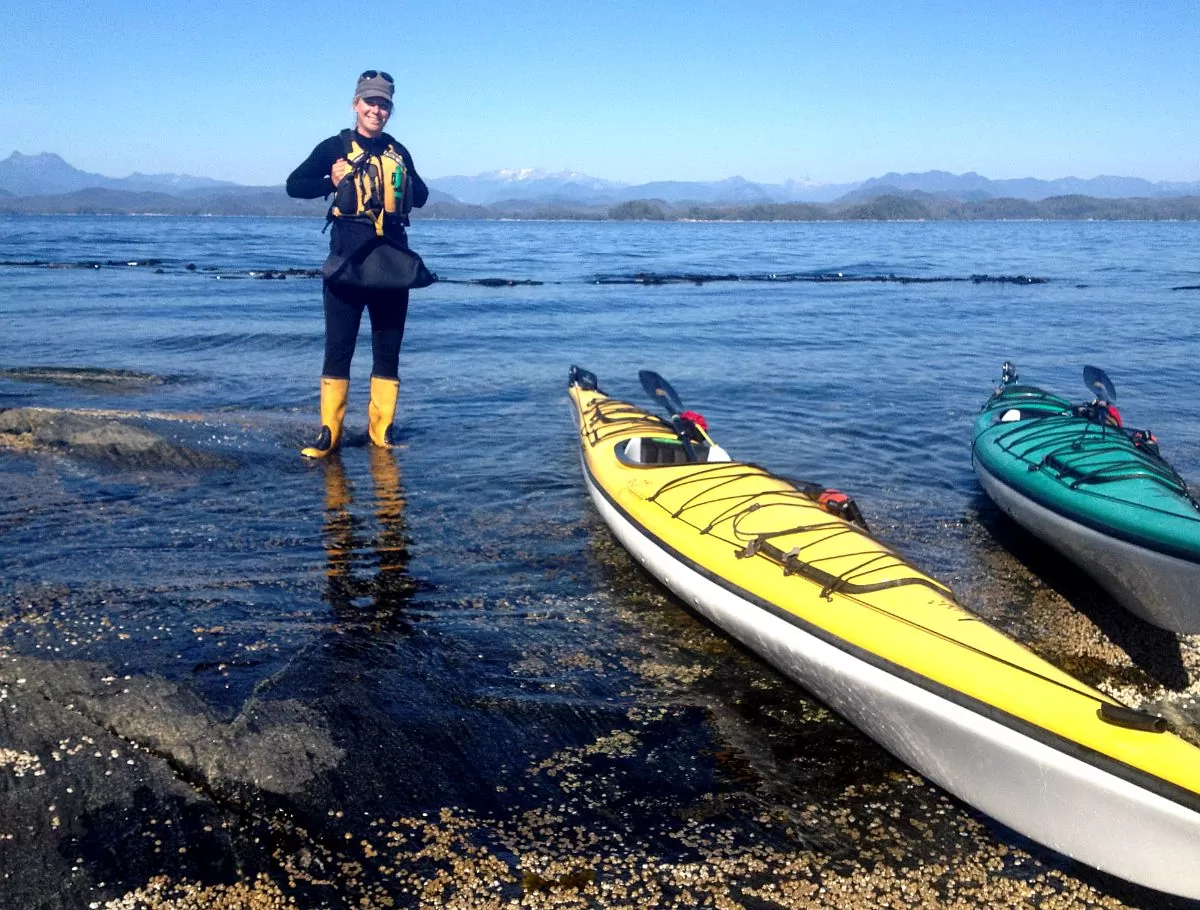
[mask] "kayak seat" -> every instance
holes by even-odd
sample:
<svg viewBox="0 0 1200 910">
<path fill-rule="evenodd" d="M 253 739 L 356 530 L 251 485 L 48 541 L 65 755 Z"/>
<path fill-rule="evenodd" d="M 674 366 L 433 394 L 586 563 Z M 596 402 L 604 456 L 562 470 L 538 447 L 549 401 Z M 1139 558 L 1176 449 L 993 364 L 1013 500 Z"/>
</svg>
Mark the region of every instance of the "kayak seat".
<svg viewBox="0 0 1200 910">
<path fill-rule="evenodd" d="M 622 453 L 625 461 L 635 464 L 648 465 L 659 465 L 682 464 L 688 462 L 687 453 L 678 439 L 635 437 L 627 442 Z"/>
<path fill-rule="evenodd" d="M 618 450 L 618 458 L 627 463 L 641 465 L 662 465 L 685 464 L 689 462 L 688 455 L 682 444 L 677 438 L 655 437 L 636 437 L 627 441 L 623 448 Z M 701 443 L 693 443 L 692 448 L 699 462 L 730 461 L 729 456 L 718 446 L 710 447 Z"/>
</svg>

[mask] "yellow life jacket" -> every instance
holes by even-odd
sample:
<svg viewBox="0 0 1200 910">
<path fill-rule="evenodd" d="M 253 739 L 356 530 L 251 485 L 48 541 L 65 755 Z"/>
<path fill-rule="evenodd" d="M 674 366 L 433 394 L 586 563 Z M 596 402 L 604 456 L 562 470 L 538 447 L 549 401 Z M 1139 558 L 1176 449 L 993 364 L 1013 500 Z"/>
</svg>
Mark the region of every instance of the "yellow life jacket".
<svg viewBox="0 0 1200 910">
<path fill-rule="evenodd" d="M 398 215 L 403 225 L 408 226 L 408 212 L 412 209 L 411 188 L 408 172 L 403 157 L 389 136 L 386 148 L 379 154 L 370 154 L 360 145 L 352 130 L 344 130 L 341 134 L 346 147 L 345 157 L 353 169 L 338 184 L 328 218 L 371 218 L 378 236 L 384 236 L 384 215 Z"/>
</svg>

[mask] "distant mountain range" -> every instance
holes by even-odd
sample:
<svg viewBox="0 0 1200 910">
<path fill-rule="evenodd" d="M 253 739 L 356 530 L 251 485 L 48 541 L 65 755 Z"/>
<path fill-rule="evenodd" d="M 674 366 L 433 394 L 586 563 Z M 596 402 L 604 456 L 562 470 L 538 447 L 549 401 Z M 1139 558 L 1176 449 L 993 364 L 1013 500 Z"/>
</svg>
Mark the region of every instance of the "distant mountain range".
<svg viewBox="0 0 1200 910">
<path fill-rule="evenodd" d="M 888 194 L 924 193 L 937 197 L 969 201 L 993 198 L 1010 198 L 1034 201 L 1065 195 L 1084 195 L 1100 198 L 1160 198 L 1200 194 L 1200 182 L 1153 182 L 1138 178 L 1107 176 L 1084 179 L 1069 177 L 1046 181 L 1034 178 L 991 180 L 973 172 L 957 175 L 943 171 L 904 174 L 894 173 L 856 183 L 829 184 L 789 181 L 779 184 L 755 183 L 738 176 L 710 182 L 663 181 L 633 185 L 608 181 L 573 172 L 552 173 L 540 170 L 503 170 L 471 176 L 448 176 L 427 181 L 466 205 L 487 205 L 516 200 L 577 203 L 591 205 L 653 198 L 671 204 L 829 203 L 860 201 Z"/>
<path fill-rule="evenodd" d="M 857 198 L 869 198 L 881 195 L 881 191 L 902 193 L 919 192 L 966 201 L 973 201 L 990 198 L 1005 198 L 1037 201 L 1059 196 L 1082 195 L 1098 198 L 1154 198 L 1188 196 L 1200 194 L 1200 181 L 1187 182 L 1149 181 L 1139 178 L 1112 176 L 1102 176 L 1086 179 L 1069 177 L 1047 180 L 1032 178 L 990 180 L 974 172 L 957 175 L 942 171 L 930 171 L 919 174 L 890 173 L 878 178 L 871 178 L 852 190 Z"/>
<path fill-rule="evenodd" d="M 420 213 L 425 217 L 466 218 L 513 217 L 712 217 L 715 206 L 723 209 L 719 217 L 771 218 L 874 217 L 845 214 L 854 211 L 897 212 L 896 217 L 985 217 L 989 211 L 996 217 L 1043 217 L 1043 211 L 1163 212 L 1142 217 L 1176 217 L 1191 210 L 1192 198 L 1180 207 L 1178 200 L 1200 196 L 1200 182 L 1156 182 L 1127 177 L 992 180 L 973 172 L 958 175 L 942 171 L 886 175 L 855 183 L 835 184 L 789 181 L 779 184 L 755 183 L 738 176 L 716 181 L 663 181 L 631 185 L 567 171 L 554 173 L 528 169 L 426 179 L 431 188 L 430 204 Z M 173 174 L 133 174 L 119 179 L 77 170 L 53 152 L 28 155 L 15 152 L 0 162 L 0 212 L 137 212 L 172 214 L 317 214 L 326 211 L 326 200 L 288 200 L 281 185 L 253 188 L 208 178 Z M 1085 207 L 1052 203 L 1060 197 L 1086 197 L 1098 200 L 1148 200 L 1143 205 Z"/>
<path fill-rule="evenodd" d="M 641 199 L 656 199 L 670 203 L 712 203 L 831 202 L 862 184 L 826 184 L 787 182 L 783 184 L 761 184 L 734 177 L 716 181 L 662 181 L 640 184 L 626 184 L 568 171 L 553 173 L 542 170 L 500 170 L 472 176 L 450 176 L 430 179 L 426 182 L 467 205 L 486 205 L 516 201 L 568 202 L 587 205 L 610 204 Z"/>
<path fill-rule="evenodd" d="M 207 190 L 236 187 L 234 183 L 189 175 L 167 174 L 148 175 L 135 173 L 123 178 L 113 178 L 76 169 L 56 154 L 45 152 L 33 155 L 25 155 L 15 151 L 0 163 L 0 190 L 15 196 L 59 194 L 83 189 L 96 188 L 177 193 L 193 190 Z"/>
</svg>

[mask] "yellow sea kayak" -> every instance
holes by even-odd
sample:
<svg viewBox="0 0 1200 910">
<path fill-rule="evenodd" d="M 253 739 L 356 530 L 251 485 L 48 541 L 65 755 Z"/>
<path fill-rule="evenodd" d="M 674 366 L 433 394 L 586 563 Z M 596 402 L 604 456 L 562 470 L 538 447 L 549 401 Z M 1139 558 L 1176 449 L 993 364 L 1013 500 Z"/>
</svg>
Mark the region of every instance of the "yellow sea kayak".
<svg viewBox="0 0 1200 910">
<path fill-rule="evenodd" d="M 594 504 L 615 536 L 648 571 L 691 607 L 812 693 L 925 777 L 1022 834 L 1091 866 L 1166 893 L 1200 899 L 1200 750 L 1171 733 L 1162 719 L 1129 708 L 1056 668 L 959 605 L 950 590 L 872 536 L 845 496 L 782 479 L 751 463 L 730 460 L 657 374 L 643 374 L 643 384 L 667 405 L 669 420 L 603 394 L 593 373 L 572 366 L 568 388 L 577 421 L 584 478 Z"/>
</svg>

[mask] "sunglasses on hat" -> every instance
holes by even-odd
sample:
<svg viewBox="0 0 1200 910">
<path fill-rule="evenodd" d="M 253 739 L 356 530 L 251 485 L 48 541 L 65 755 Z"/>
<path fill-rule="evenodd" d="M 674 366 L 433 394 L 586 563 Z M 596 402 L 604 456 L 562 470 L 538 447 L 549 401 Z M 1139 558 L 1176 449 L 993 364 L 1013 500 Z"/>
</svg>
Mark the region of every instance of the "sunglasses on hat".
<svg viewBox="0 0 1200 910">
<path fill-rule="evenodd" d="M 370 79 L 380 77 L 389 83 L 394 84 L 394 79 L 388 72 L 373 70 L 365 70 L 360 76 L 359 79 Z"/>
</svg>

